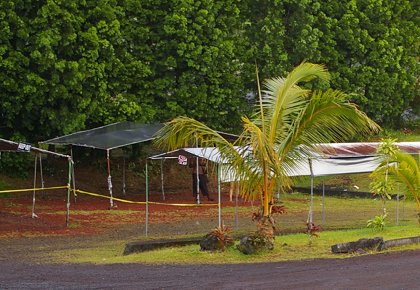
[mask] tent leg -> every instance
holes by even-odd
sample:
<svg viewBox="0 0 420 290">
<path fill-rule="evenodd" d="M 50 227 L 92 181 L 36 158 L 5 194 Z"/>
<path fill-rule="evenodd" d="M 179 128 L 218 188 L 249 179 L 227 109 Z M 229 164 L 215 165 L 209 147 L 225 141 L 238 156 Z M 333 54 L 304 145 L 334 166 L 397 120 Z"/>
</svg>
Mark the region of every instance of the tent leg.
<svg viewBox="0 0 420 290">
<path fill-rule="evenodd" d="M 34 170 L 34 175 L 33 190 L 32 207 L 32 215 L 31 213 L 32 218 L 36 218 L 39 217 L 35 214 L 35 210 L 36 192 L 36 187 L 37 169 L 37 155 L 35 155 Z"/>
<path fill-rule="evenodd" d="M 322 191 L 322 222 L 324 225 L 325 221 L 325 184 L 323 180 Z"/>
<path fill-rule="evenodd" d="M 164 184 L 164 180 L 163 165 L 163 159 L 159 160 L 161 161 L 161 184 L 162 194 L 162 198 L 165 202 L 165 197 Z"/>
<path fill-rule="evenodd" d="M 112 180 L 110 170 L 110 157 L 109 150 L 107 150 L 107 161 L 108 179 L 108 186 L 110 197 L 110 209 L 114 208 L 113 198 L 112 189 Z"/>
<path fill-rule="evenodd" d="M 126 193 L 126 178 L 125 173 L 126 175 L 125 166 L 125 158 L 123 155 L 123 177 L 122 192 L 125 197 Z"/>
<path fill-rule="evenodd" d="M 197 193 L 196 200 L 197 204 L 200 204 L 200 196 L 199 179 L 199 160 L 197 156 L 196 158 L 196 187 Z"/>
<path fill-rule="evenodd" d="M 310 202 L 309 219 L 309 223 L 313 223 L 313 182 L 314 184 L 313 176 L 311 176 L 311 191 Z"/>
<path fill-rule="evenodd" d="M 220 177 L 221 173 L 220 170 L 220 166 L 218 163 L 217 167 L 218 171 L 217 177 L 218 185 L 218 226 L 220 227 L 222 226 L 221 217 L 221 181 Z"/>
<path fill-rule="evenodd" d="M 310 206 L 308 218 L 308 222 L 309 226 L 311 226 L 313 222 L 313 190 L 314 178 L 312 166 L 312 161 L 313 160 L 309 159 L 309 164 L 311 175 L 311 189 L 310 196 Z"/>
<path fill-rule="evenodd" d="M 74 168 L 75 167 L 74 164 L 73 151 L 71 146 L 70 152 L 71 154 L 71 160 L 72 164 L 71 169 L 72 167 L 71 171 L 73 184 L 73 194 L 74 202 L 76 203 L 77 196 L 76 189 L 75 173 Z"/>
<path fill-rule="evenodd" d="M 72 164 L 73 162 L 71 158 L 69 158 L 68 163 L 69 163 L 68 166 L 69 171 L 68 172 L 68 176 L 67 193 L 67 206 L 66 223 L 67 228 L 69 225 L 70 207 L 70 203 L 71 187 L 72 171 Z"/>
<path fill-rule="evenodd" d="M 40 174 L 41 184 L 41 188 L 44 189 L 45 185 L 43 177 L 43 171 L 42 162 L 42 158 L 41 154 L 39 154 L 39 158 Z M 42 192 L 43 194 L 43 191 Z"/>
<path fill-rule="evenodd" d="M 238 203 L 239 187 L 239 182 L 236 183 L 235 194 L 235 225 L 237 231 L 238 229 Z"/>
<path fill-rule="evenodd" d="M 399 199 L 400 201 L 399 194 L 399 185 L 397 189 L 398 190 L 397 193 L 397 201 L 396 216 L 396 225 L 399 225 Z"/>
<path fill-rule="evenodd" d="M 145 222 L 145 235 L 147 238 L 148 234 L 148 213 L 149 215 L 148 208 L 148 204 L 149 192 L 148 175 L 148 163 L 146 158 L 145 174 L 146 172 L 146 189 L 145 187 L 146 193 L 146 206 L 145 215 L 146 213 Z"/>
</svg>

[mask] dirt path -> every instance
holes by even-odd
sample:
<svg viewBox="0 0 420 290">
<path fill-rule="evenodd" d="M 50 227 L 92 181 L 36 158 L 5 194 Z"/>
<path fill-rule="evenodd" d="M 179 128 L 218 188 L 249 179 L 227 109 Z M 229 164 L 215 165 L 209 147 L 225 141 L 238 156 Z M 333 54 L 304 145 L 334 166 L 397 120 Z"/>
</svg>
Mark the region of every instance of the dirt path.
<svg viewBox="0 0 420 290">
<path fill-rule="evenodd" d="M 419 289 L 420 279 L 418 272 L 420 265 L 420 251 L 410 251 L 358 257 L 347 259 L 321 260 L 256 264 L 179 266 L 170 265 L 150 266 L 139 264 L 94 265 L 86 264 L 77 265 L 27 264 L 21 264 L 13 262 L 0 262 L 1 271 L 0 284 L 0 289 Z"/>
</svg>

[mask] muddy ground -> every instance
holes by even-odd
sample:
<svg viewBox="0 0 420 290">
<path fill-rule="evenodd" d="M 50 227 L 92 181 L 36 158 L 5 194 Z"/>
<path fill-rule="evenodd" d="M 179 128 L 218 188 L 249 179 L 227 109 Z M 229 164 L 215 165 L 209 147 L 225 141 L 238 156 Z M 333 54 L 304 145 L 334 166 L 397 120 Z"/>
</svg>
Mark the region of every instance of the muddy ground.
<svg viewBox="0 0 420 290">
<path fill-rule="evenodd" d="M 144 238 L 145 228 L 145 205 L 116 202 L 118 208 L 108 211 L 109 200 L 81 194 L 77 195 L 77 203 L 71 198 L 70 226 L 66 227 L 66 190 L 54 190 L 37 193 L 35 211 L 39 218 L 31 218 L 32 204 L 32 192 L 15 193 L 0 197 L 0 289 L 329 289 L 420 289 L 420 279 L 420 251 L 413 251 L 356 257 L 348 259 L 322 260 L 234 265 L 196 265 L 192 266 L 166 265 L 155 266 L 139 264 L 94 265 L 90 264 L 58 264 L 48 258 L 48 251 L 75 248 L 88 248 L 100 241 L 122 239 L 128 242 Z M 177 207 L 165 205 L 150 205 L 149 233 L 153 236 L 190 235 L 204 234 L 217 225 L 217 208 L 213 201 L 213 206 L 191 207 Z M 107 195 L 105 180 L 85 173 L 79 180 L 80 187 L 86 190 Z M 169 183 L 164 202 L 192 204 L 192 196 L 188 190 L 173 192 Z M 144 200 L 144 191 L 141 195 L 141 186 L 136 189 L 132 187 L 126 196 L 121 195 L 121 188 L 114 186 L 114 192 L 118 197 L 140 202 Z M 242 211 L 241 207 L 250 207 L 250 204 L 240 200 L 238 217 L 241 227 L 252 229 L 252 223 L 249 212 Z M 162 203 L 162 195 L 156 182 L 150 200 Z M 222 199 L 222 204 L 233 206 L 234 201 L 230 203 L 226 187 Z M 31 181 L 24 184 L 13 184 L 12 180 L 7 180 L 8 184 L 12 184 L 17 188 L 31 188 Z M 224 212 L 224 218 L 232 224 L 234 220 L 234 212 Z M 58 181 L 50 183 L 46 186 L 64 185 Z M 189 179 L 185 180 L 185 188 L 189 188 Z M 206 200 L 204 204 L 212 204 Z"/>
</svg>

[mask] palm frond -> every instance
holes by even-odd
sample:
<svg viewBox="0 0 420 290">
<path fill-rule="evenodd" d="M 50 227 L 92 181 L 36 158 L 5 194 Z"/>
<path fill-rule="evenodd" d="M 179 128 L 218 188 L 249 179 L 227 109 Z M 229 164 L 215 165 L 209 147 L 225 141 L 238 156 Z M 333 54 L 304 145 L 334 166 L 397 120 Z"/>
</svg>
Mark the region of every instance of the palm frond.
<svg viewBox="0 0 420 290">
<path fill-rule="evenodd" d="M 282 143 L 282 150 L 287 153 L 294 147 L 301 144 L 311 147 L 315 144 L 320 143 L 337 142 L 348 139 L 356 135 L 368 134 L 379 130 L 379 126 L 358 109 L 356 105 L 351 103 L 347 102 L 347 95 L 340 91 L 330 89 L 324 92 L 318 91 L 314 92 L 308 104 L 300 116 L 296 119 L 293 127 L 286 139 Z"/>
<path fill-rule="evenodd" d="M 180 116 L 165 124 L 163 128 L 156 133 L 158 137 L 155 142 L 158 147 L 167 150 L 172 150 L 183 147 L 196 147 L 198 143 L 200 146 L 217 147 L 223 147 L 228 146 L 229 148 L 232 144 L 217 132 L 204 124 L 192 118 Z"/>
</svg>

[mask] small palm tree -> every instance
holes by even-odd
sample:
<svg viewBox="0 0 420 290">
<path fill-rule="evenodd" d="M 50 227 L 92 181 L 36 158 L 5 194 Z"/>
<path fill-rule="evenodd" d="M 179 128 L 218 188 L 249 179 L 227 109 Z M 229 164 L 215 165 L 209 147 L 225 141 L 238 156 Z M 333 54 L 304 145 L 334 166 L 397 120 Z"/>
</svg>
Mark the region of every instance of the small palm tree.
<svg viewBox="0 0 420 290">
<path fill-rule="evenodd" d="M 373 180 L 370 185 L 370 188 L 373 193 L 380 196 L 382 200 L 383 206 L 383 215 L 386 215 L 386 210 L 385 203 L 387 199 L 392 199 L 390 194 L 394 189 L 394 183 L 388 178 L 390 161 L 399 149 L 395 144 L 396 139 L 387 138 L 383 140 L 379 145 L 377 150 L 377 154 L 381 156 L 383 166 L 378 166 L 378 168 L 372 172 L 370 176 Z"/>
<path fill-rule="evenodd" d="M 417 204 L 418 210 L 419 224 L 420 222 L 420 169 L 419 165 L 420 161 L 420 156 L 418 163 L 412 155 L 399 151 L 397 151 L 393 156 L 390 161 L 389 169 L 390 177 L 395 182 L 400 185 L 400 187 L 406 195 L 414 199 Z"/>
<path fill-rule="evenodd" d="M 271 216 L 271 207 L 274 188 L 286 188 L 291 186 L 291 180 L 287 174 L 289 169 L 303 158 L 308 158 L 309 150 L 316 150 L 312 144 L 343 141 L 353 136 L 377 131 L 380 127 L 370 119 L 353 104 L 348 101 L 348 95 L 340 91 L 329 89 L 325 91 L 313 90 L 302 86 L 314 81 L 329 82 L 330 76 L 324 66 L 310 63 L 302 63 L 289 73 L 286 78 L 279 77 L 267 80 L 264 84 L 265 90 L 261 91 L 257 72 L 258 95 L 259 99 L 256 112 L 251 118 L 242 117 L 243 129 L 238 140 L 232 143 L 204 124 L 188 117 L 179 117 L 167 123 L 159 133 L 157 143 L 161 148 L 172 150 L 194 144 L 198 141 L 201 146 L 213 146 L 218 148 L 223 156 L 234 170 L 240 183 L 242 197 L 248 200 L 261 200 L 263 217 L 259 224 L 259 232 L 266 236 L 274 236 L 274 221 Z"/>
</svg>

